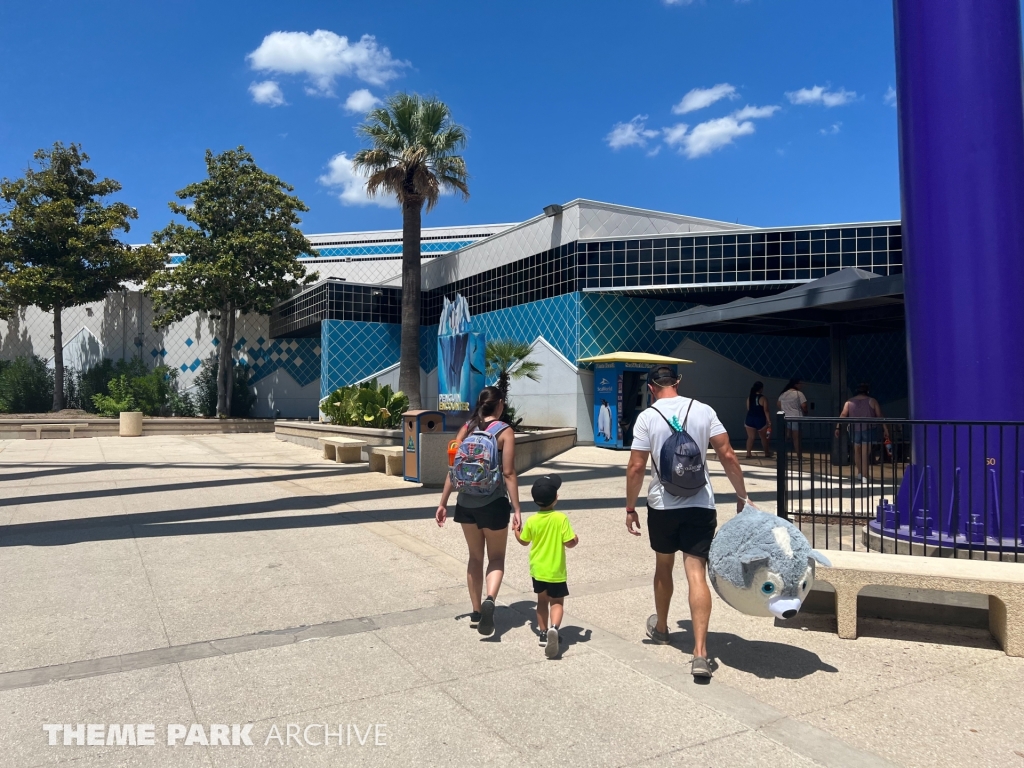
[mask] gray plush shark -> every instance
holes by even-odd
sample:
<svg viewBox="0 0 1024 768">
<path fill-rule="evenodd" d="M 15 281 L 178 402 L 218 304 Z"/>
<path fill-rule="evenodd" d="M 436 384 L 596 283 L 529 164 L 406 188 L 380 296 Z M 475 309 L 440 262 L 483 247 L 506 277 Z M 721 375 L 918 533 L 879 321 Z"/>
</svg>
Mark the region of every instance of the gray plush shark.
<svg viewBox="0 0 1024 768">
<path fill-rule="evenodd" d="M 709 575 L 716 592 L 731 606 L 748 615 L 790 618 L 796 615 L 813 584 L 816 562 L 826 566 L 832 565 L 825 556 L 812 549 L 806 538 L 798 528 L 786 520 L 747 505 L 744 510 L 720 528 L 711 545 L 708 564 Z"/>
</svg>

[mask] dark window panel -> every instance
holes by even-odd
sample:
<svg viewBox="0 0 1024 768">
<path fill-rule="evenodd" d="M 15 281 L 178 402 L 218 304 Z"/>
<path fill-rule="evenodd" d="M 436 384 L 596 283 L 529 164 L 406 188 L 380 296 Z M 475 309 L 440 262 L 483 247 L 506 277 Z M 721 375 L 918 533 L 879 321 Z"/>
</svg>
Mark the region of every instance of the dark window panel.
<svg viewBox="0 0 1024 768">
<path fill-rule="evenodd" d="M 780 233 L 780 237 L 782 242 L 792 242 L 796 240 L 795 234 L 797 233 L 791 231 L 788 231 Z"/>
<path fill-rule="evenodd" d="M 795 254 L 795 242 L 785 242 L 785 241 L 781 243 L 782 253 L 783 256 L 786 256 Z"/>
<path fill-rule="evenodd" d="M 796 254 L 810 254 L 810 245 L 811 245 L 809 241 L 801 241 L 799 240 L 795 243 L 796 247 Z"/>
</svg>

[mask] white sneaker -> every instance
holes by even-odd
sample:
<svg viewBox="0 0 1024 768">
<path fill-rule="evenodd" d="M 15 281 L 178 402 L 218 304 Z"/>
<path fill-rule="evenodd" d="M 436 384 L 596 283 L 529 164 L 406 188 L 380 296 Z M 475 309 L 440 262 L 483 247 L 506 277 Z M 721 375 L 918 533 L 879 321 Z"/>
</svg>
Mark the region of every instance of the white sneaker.
<svg viewBox="0 0 1024 768">
<path fill-rule="evenodd" d="M 548 659 L 553 659 L 557 657 L 560 649 L 560 640 L 557 628 L 552 626 L 547 630 L 547 634 L 545 646 L 545 654 Z"/>
</svg>

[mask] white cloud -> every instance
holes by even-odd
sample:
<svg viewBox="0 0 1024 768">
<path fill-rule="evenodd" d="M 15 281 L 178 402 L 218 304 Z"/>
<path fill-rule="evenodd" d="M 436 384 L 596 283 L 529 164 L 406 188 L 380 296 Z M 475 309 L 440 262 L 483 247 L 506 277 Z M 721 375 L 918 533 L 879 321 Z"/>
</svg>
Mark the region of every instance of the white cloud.
<svg viewBox="0 0 1024 768">
<path fill-rule="evenodd" d="M 890 106 L 895 107 L 897 103 L 897 93 L 895 89 L 891 86 L 889 86 L 883 98 L 884 103 Z"/>
<path fill-rule="evenodd" d="M 810 88 L 802 88 L 785 94 L 791 103 L 799 105 L 821 104 L 827 107 L 841 106 L 851 102 L 857 98 L 857 93 L 843 88 L 831 91 L 824 87 L 816 85 Z"/>
<path fill-rule="evenodd" d="M 732 143 L 735 138 L 754 133 L 755 129 L 754 124 L 749 121 L 737 121 L 732 115 L 707 121 L 699 124 L 684 138 L 682 151 L 688 158 L 693 159 L 703 156 Z"/>
<path fill-rule="evenodd" d="M 822 135 L 834 135 L 840 133 L 842 122 L 838 122 L 833 124 L 828 128 L 819 129 Z"/>
<path fill-rule="evenodd" d="M 694 88 L 687 93 L 678 104 L 674 105 L 671 111 L 675 114 L 684 114 L 707 107 L 724 98 L 736 98 L 736 88 L 729 83 L 722 83 L 708 88 Z"/>
<path fill-rule="evenodd" d="M 663 0 L 664 4 L 669 6 L 674 5 L 688 5 L 693 4 L 695 0 Z"/>
<path fill-rule="evenodd" d="M 663 139 L 666 145 L 679 148 L 680 152 L 690 159 L 701 157 L 730 144 L 738 137 L 755 133 L 755 124 L 750 120 L 770 117 L 780 108 L 775 105 L 760 107 L 748 105 L 728 116 L 702 122 L 689 131 L 686 124 L 678 124 L 663 130 Z"/>
<path fill-rule="evenodd" d="M 684 123 L 680 123 L 673 126 L 663 129 L 663 139 L 666 144 L 671 147 L 675 147 L 683 142 L 686 136 L 689 125 Z"/>
<path fill-rule="evenodd" d="M 277 82 L 272 80 L 251 83 L 248 90 L 252 96 L 255 103 L 262 104 L 274 107 L 286 104 L 283 94 Z"/>
<path fill-rule="evenodd" d="M 733 117 L 738 120 L 757 119 L 770 117 L 781 108 L 776 105 L 771 105 L 760 107 L 748 105 L 733 113 Z"/>
<path fill-rule="evenodd" d="M 340 76 L 352 76 L 372 85 L 383 86 L 390 80 L 396 78 L 408 63 L 393 58 L 388 48 L 378 46 L 374 35 L 364 35 L 356 42 L 327 30 L 317 30 L 313 33 L 276 31 L 266 36 L 258 48 L 246 56 L 252 69 L 283 74 L 305 74 L 313 85 L 312 92 L 318 95 L 333 95 L 334 80 Z"/>
<path fill-rule="evenodd" d="M 367 89 L 359 89 L 350 93 L 343 106 L 345 110 L 351 114 L 360 113 L 366 113 L 373 108 L 382 103 L 380 99 L 375 96 Z"/>
<path fill-rule="evenodd" d="M 628 122 L 615 124 L 605 139 L 611 148 L 615 150 L 630 146 L 645 146 L 648 140 L 658 135 L 658 131 L 645 128 L 648 115 L 637 115 Z"/>
<path fill-rule="evenodd" d="M 397 203 L 392 196 L 380 195 L 371 199 L 366 192 L 366 178 L 353 168 L 352 161 L 345 153 L 341 152 L 332 157 L 327 164 L 327 172 L 318 178 L 318 183 L 336 190 L 341 204 L 349 206 L 374 205 L 390 208 L 397 207 Z"/>
</svg>

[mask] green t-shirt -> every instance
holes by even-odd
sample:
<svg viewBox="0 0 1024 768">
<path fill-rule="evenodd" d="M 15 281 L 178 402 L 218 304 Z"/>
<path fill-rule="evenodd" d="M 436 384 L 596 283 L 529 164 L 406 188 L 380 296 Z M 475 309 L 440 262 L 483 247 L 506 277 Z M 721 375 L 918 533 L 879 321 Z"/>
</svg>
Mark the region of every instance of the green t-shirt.
<svg viewBox="0 0 1024 768">
<path fill-rule="evenodd" d="M 554 510 L 538 512 L 527 519 L 520 534 L 520 540 L 531 543 L 529 558 L 531 576 L 537 580 L 552 583 L 558 583 L 567 581 L 565 549 L 564 544 L 574 539 L 575 534 L 565 514 Z"/>
</svg>

